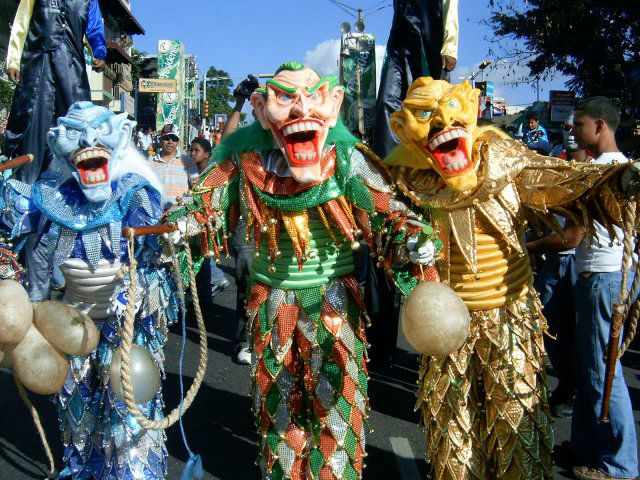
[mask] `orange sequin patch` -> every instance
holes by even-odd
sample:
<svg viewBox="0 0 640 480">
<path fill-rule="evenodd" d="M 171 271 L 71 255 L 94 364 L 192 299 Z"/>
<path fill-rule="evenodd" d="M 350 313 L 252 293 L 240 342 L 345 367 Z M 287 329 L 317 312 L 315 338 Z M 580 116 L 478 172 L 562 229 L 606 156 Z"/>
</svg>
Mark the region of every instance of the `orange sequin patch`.
<svg viewBox="0 0 640 480">
<path fill-rule="evenodd" d="M 291 177 L 279 177 L 273 173 L 267 172 L 264 168 L 260 154 L 256 152 L 248 152 L 242 155 L 242 164 L 246 177 L 252 185 L 266 193 L 273 194 L 287 195 L 296 194 L 310 189 L 324 182 L 335 173 L 335 148 L 332 148 L 330 152 L 321 160 L 321 173 L 320 180 L 314 183 L 304 184 L 298 182 Z"/>
<path fill-rule="evenodd" d="M 279 342 L 280 346 L 284 346 L 287 342 L 295 329 L 297 322 L 299 311 L 299 307 L 295 305 L 282 304 L 278 310 L 277 317 L 277 321 L 279 337 Z"/>
</svg>

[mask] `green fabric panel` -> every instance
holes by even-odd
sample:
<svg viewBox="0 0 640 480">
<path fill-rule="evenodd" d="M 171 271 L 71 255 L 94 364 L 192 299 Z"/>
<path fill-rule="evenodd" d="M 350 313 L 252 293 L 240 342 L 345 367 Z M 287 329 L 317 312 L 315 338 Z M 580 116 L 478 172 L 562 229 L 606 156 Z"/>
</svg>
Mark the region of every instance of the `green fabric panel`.
<svg viewBox="0 0 640 480">
<path fill-rule="evenodd" d="M 356 177 L 352 177 L 347 181 L 346 192 L 347 196 L 352 203 L 359 208 L 372 213 L 375 209 L 374 201 L 371 192 L 368 187 L 364 184 L 360 178 Z"/>
<path fill-rule="evenodd" d="M 283 469 L 278 461 L 276 461 L 273 466 L 272 471 L 270 475 L 270 480 L 283 480 L 285 476 L 284 470 Z"/>
<path fill-rule="evenodd" d="M 309 457 L 310 468 L 313 475 L 316 476 L 322 467 L 324 462 L 323 456 L 320 450 L 316 448 L 311 450 Z"/>
<path fill-rule="evenodd" d="M 343 417 L 347 422 L 348 423 L 350 422 L 351 414 L 352 407 L 351 406 L 344 397 L 345 396 L 340 396 L 338 399 L 336 406 L 341 413 Z"/>
<path fill-rule="evenodd" d="M 323 364 L 322 369 L 324 374 L 327 378 L 334 390 L 339 391 L 341 387 L 342 383 L 342 379 L 343 373 L 339 366 L 335 363 L 329 362 L 328 361 Z"/>
<path fill-rule="evenodd" d="M 364 351 L 365 349 L 364 344 L 356 335 L 355 340 L 355 351 L 354 353 L 355 359 L 358 365 L 358 367 L 362 368 L 363 367 L 364 355 Z"/>
<path fill-rule="evenodd" d="M 267 346 L 264 351 L 262 359 L 267 369 L 271 374 L 275 378 L 282 368 L 282 364 L 278 361 L 271 347 L 272 346 Z"/>
<path fill-rule="evenodd" d="M 356 330 L 360 327 L 361 321 L 361 309 L 353 298 L 350 293 L 347 298 L 348 298 L 347 313 L 347 317 L 350 322 Z"/>
<path fill-rule="evenodd" d="M 253 186 L 254 191 L 262 198 L 267 205 L 275 209 L 286 211 L 297 211 L 317 206 L 339 196 L 344 194 L 344 190 L 340 188 L 335 176 L 329 178 L 323 183 L 303 192 L 293 195 L 280 195 L 263 192 Z"/>
<path fill-rule="evenodd" d="M 276 415 L 281 399 L 281 395 L 278 387 L 274 382 L 270 388 L 266 396 L 265 401 L 265 407 L 268 413 L 272 418 Z"/>
<path fill-rule="evenodd" d="M 404 269 L 399 269 L 393 271 L 394 282 L 397 287 L 403 295 L 407 295 L 416 287 L 419 282 L 417 278 L 412 275 L 408 270 Z"/>
<path fill-rule="evenodd" d="M 279 435 L 275 429 L 272 424 L 269 429 L 266 436 L 266 440 L 269 447 L 272 452 L 277 455 L 277 447 L 281 440 Z"/>
<path fill-rule="evenodd" d="M 343 472 L 343 476 L 344 480 L 359 480 L 359 478 L 355 470 L 351 465 L 350 463 L 347 463 Z"/>
<path fill-rule="evenodd" d="M 368 394 L 368 380 L 365 373 L 361 371 L 359 374 L 359 381 L 360 389 L 362 393 L 366 398 Z"/>
<path fill-rule="evenodd" d="M 359 439 L 354 433 L 350 427 L 345 436 L 344 442 L 344 446 L 348 454 L 352 458 L 354 458 L 357 444 Z"/>
<path fill-rule="evenodd" d="M 331 333 L 325 328 L 323 324 L 319 320 L 317 330 L 316 337 L 318 344 L 322 349 L 327 356 L 331 356 L 333 349 L 335 339 Z"/>
<path fill-rule="evenodd" d="M 269 330 L 267 311 L 267 303 L 263 302 L 260 308 L 258 313 L 259 317 L 261 331 L 261 335 L 264 336 Z"/>
</svg>

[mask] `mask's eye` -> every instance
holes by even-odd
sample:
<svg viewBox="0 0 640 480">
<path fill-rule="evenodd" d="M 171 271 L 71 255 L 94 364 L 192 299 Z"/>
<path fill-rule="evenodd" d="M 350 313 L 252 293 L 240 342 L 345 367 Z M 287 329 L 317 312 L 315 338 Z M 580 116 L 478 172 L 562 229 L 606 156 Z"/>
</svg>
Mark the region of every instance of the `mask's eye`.
<svg viewBox="0 0 640 480">
<path fill-rule="evenodd" d="M 277 97 L 278 101 L 283 104 L 288 104 L 294 101 L 294 95 L 286 92 L 278 92 Z"/>
<path fill-rule="evenodd" d="M 316 92 L 314 92 L 310 95 L 310 99 L 316 101 L 314 100 L 318 100 L 320 97 L 318 93 L 317 94 L 317 90 Z"/>
<path fill-rule="evenodd" d="M 431 111 L 427 110 L 419 110 L 416 112 L 416 116 L 418 120 L 419 119 L 425 120 L 429 118 L 431 114 Z"/>
<path fill-rule="evenodd" d="M 80 135 L 80 132 L 78 130 L 72 129 L 67 129 L 67 134 L 66 132 L 67 137 L 71 139 L 76 138 Z"/>
<path fill-rule="evenodd" d="M 448 102 L 448 106 L 451 108 L 457 108 L 459 104 L 458 103 L 456 100 L 451 100 Z"/>
<path fill-rule="evenodd" d="M 103 123 L 99 125 L 96 130 L 99 135 L 103 135 L 111 133 L 110 132 L 110 128 L 108 124 L 107 123 Z"/>
</svg>

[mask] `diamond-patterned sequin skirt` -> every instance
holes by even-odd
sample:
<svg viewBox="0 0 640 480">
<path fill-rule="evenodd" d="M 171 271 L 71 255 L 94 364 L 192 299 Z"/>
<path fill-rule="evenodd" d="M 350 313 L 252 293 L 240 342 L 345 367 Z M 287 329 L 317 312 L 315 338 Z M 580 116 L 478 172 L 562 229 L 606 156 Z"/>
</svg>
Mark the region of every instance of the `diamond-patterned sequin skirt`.
<svg viewBox="0 0 640 480">
<path fill-rule="evenodd" d="M 82 357 L 69 357 L 69 368 L 67 380 L 60 394 L 56 395 L 64 449 L 64 469 L 60 477 L 76 480 L 138 480 L 159 480 L 164 478 L 167 470 L 167 455 L 164 431 L 144 430 L 128 411 L 124 402 L 115 396 L 110 386 L 108 371 L 113 353 L 119 344 L 117 333 L 118 321 L 114 316 L 95 323 L 101 331 L 99 346 L 92 354 Z M 134 342 L 150 351 L 157 361 L 162 358 L 161 344 L 164 338 L 153 327 L 153 320 L 150 316 L 147 322 L 136 320 Z M 161 420 L 163 404 L 160 391 L 153 399 L 139 407 L 144 414 L 154 420 Z"/>
<path fill-rule="evenodd" d="M 456 353 L 445 357 L 422 357 L 420 373 L 420 389 L 417 407 L 421 409 L 426 429 L 428 448 L 428 460 L 432 465 L 434 478 L 440 480 L 494 479 L 521 480 L 551 478 L 553 436 L 547 396 L 543 339 L 545 324 L 537 294 L 529 293 L 519 299 L 500 308 L 471 312 L 471 332 L 468 340 Z"/>
<path fill-rule="evenodd" d="M 318 287 L 286 290 L 255 283 L 250 289 L 248 308 L 252 336 L 253 358 L 252 374 L 254 381 L 253 394 L 257 428 L 260 435 L 260 464 L 264 479 L 340 479 L 355 480 L 361 477 L 365 443 L 365 425 L 368 409 L 368 378 L 365 360 L 366 340 L 364 329 L 363 302 L 360 286 L 352 275 L 331 279 L 327 284 Z"/>
</svg>

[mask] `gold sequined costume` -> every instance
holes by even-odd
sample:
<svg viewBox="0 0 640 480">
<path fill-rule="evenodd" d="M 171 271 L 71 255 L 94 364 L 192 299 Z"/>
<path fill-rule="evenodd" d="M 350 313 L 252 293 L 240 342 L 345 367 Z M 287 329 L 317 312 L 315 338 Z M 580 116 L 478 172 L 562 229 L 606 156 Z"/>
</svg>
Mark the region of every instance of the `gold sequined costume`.
<svg viewBox="0 0 640 480">
<path fill-rule="evenodd" d="M 420 388 L 416 407 L 421 409 L 427 433 L 428 455 L 436 479 L 531 479 L 550 478 L 553 437 L 547 399 L 543 338 L 545 323 L 537 295 L 532 288 L 532 273 L 524 243 L 525 226 L 545 224 L 555 227 L 552 211 L 581 222 L 591 232 L 594 218 L 608 227 L 621 220 L 616 180 L 619 167 L 571 163 L 538 155 L 493 128 L 476 129 L 474 112 L 464 117 L 464 96 L 477 102 L 477 94 L 466 83 L 457 87 L 428 78 L 415 81 L 400 112 L 395 115 L 395 131 L 403 142 L 386 161 L 392 168 L 398 186 L 415 204 L 431 212 L 431 219 L 444 245 L 436 265 L 442 281 L 449 284 L 463 299 L 471 314 L 470 337 L 458 351 L 445 357 L 422 357 L 420 372 Z M 458 134 L 470 144 L 459 143 L 461 148 L 468 147 L 469 168 L 456 178 L 448 170 L 447 155 L 433 154 L 434 163 L 428 163 L 419 149 L 429 152 L 428 146 L 437 146 L 434 136 L 461 129 L 464 124 L 468 135 Z M 435 133 L 421 127 L 420 118 L 429 118 Z M 466 158 L 456 153 L 455 161 Z M 450 152 L 455 143 L 445 147 Z"/>
</svg>

